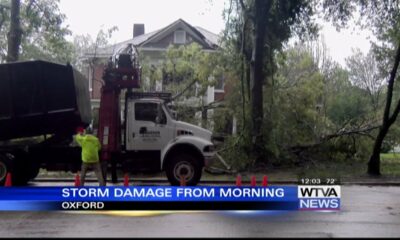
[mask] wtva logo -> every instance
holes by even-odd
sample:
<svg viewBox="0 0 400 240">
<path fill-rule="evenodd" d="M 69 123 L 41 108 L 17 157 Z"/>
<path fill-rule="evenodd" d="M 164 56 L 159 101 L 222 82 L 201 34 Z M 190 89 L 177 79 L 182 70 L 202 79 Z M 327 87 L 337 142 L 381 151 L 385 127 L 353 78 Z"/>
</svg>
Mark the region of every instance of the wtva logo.
<svg viewBox="0 0 400 240">
<path fill-rule="evenodd" d="M 298 186 L 299 210 L 340 210 L 340 197 L 341 195 L 340 190 L 340 186 Z"/>
<path fill-rule="evenodd" d="M 334 185 L 336 186 L 318 186 L 311 185 L 309 186 L 298 186 L 298 198 L 339 198 L 341 197 L 340 190 L 340 186 Z"/>
</svg>

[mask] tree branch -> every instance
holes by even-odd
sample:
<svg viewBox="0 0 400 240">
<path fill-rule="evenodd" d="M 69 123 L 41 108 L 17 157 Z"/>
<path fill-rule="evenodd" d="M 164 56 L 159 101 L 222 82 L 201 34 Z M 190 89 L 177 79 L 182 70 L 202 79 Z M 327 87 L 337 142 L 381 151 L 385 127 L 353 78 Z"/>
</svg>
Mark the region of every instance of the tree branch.
<svg viewBox="0 0 400 240">
<path fill-rule="evenodd" d="M 3 10 L 5 10 L 5 6 L 1 5 L 0 6 L 0 17 L 1 15 L 0 22 L 0 30 L 1 30 L 4 23 L 6 19 L 5 15 L 5 11 Z"/>
<path fill-rule="evenodd" d="M 183 91 L 182 89 L 182 91 L 171 98 L 171 101 L 173 101 L 178 98 L 182 96 L 186 91 L 190 89 L 191 86 L 197 82 L 197 79 L 194 80 L 185 87 Z"/>
<path fill-rule="evenodd" d="M 243 1 L 244 0 L 239 0 L 240 5 L 244 13 L 245 18 L 247 16 L 248 18 L 253 20 L 254 21 L 255 16 L 253 15 L 249 9 L 250 8 L 247 8 Z"/>
<path fill-rule="evenodd" d="M 33 4 L 38 5 L 36 4 L 35 4 L 35 0 L 29 0 L 29 3 L 27 4 L 26 11 L 25 11 L 27 16 L 30 16 Z M 40 9 L 39 5 L 38 8 Z"/>
<path fill-rule="evenodd" d="M 337 132 L 332 134 L 326 135 L 321 137 L 319 141 L 311 144 L 301 145 L 297 145 L 288 147 L 288 149 L 294 152 L 301 152 L 308 149 L 318 146 L 332 139 L 340 137 L 347 136 L 359 135 L 366 136 L 372 138 L 374 138 L 368 133 L 371 131 L 379 128 L 381 126 L 377 125 L 379 126 L 370 126 L 365 128 L 359 129 L 353 129 L 348 131 L 344 131 L 340 130 Z"/>
</svg>

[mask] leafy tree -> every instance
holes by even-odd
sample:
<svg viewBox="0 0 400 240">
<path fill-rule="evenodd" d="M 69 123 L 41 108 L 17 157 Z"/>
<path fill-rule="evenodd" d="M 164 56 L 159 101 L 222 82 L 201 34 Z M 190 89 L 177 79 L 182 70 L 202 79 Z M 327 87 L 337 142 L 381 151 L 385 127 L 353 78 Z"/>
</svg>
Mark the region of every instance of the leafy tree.
<svg viewBox="0 0 400 240">
<path fill-rule="evenodd" d="M 399 30 L 400 18 L 400 3 L 398 0 L 390 1 L 371 1 L 355 0 L 351 1 L 329 0 L 325 0 L 323 5 L 327 12 L 327 18 L 332 20 L 340 26 L 345 26 L 349 20 L 354 17 L 353 15 L 357 9 L 359 13 L 358 24 L 362 27 L 371 29 L 378 41 L 373 46 L 378 57 L 378 61 L 382 63 L 381 66 L 382 76 L 387 77 L 388 81 L 385 106 L 382 120 L 382 124 L 380 128 L 374 144 L 373 151 L 368 164 L 368 173 L 372 175 L 380 175 L 380 154 L 383 142 L 391 127 L 395 122 L 400 111 L 400 99 L 397 100 L 393 99 L 395 84 L 395 80 L 398 78 L 397 73 L 400 61 L 400 34 Z"/>
<path fill-rule="evenodd" d="M 274 116 L 273 122 L 275 127 L 269 130 L 273 132 L 274 140 L 269 143 L 269 148 L 275 143 L 279 145 L 276 149 L 284 150 L 289 145 L 301 145 L 310 144 L 317 141 L 321 134 L 322 114 L 319 107 L 323 91 L 323 75 L 319 72 L 313 59 L 309 52 L 296 46 L 287 50 L 283 54 L 284 59 L 278 66 L 277 73 L 275 77 L 274 93 L 274 104 L 272 108 L 272 112 L 267 113 Z"/>
<path fill-rule="evenodd" d="M 275 1 L 251 0 L 247 1 L 239 0 L 235 1 L 231 0 L 230 11 L 236 10 L 236 14 L 229 16 L 227 21 L 228 31 L 232 30 L 232 33 L 226 33 L 226 39 L 234 42 L 237 51 L 243 60 L 242 66 L 247 65 L 247 67 L 242 67 L 243 72 L 248 71 L 247 77 L 247 85 L 249 90 L 251 114 L 251 133 L 254 157 L 258 161 L 266 161 L 264 153 L 264 138 L 262 132 L 263 125 L 268 125 L 268 129 L 272 127 L 269 123 L 264 123 L 263 90 L 263 85 L 267 86 L 268 96 L 271 96 L 271 77 L 273 76 L 275 67 L 274 58 L 276 51 L 281 49 L 284 42 L 289 39 L 292 34 L 296 32 L 303 32 L 306 30 L 316 30 L 310 18 L 313 9 L 311 1 Z M 270 121 L 269 117 L 265 120 Z"/>
<path fill-rule="evenodd" d="M 186 121 L 195 122 L 195 113 L 201 110 L 203 119 L 202 124 L 204 128 L 207 123 L 207 111 L 210 106 L 207 106 L 203 98 L 207 90 L 208 86 L 214 86 L 222 74 L 222 69 L 217 62 L 217 56 L 212 53 L 203 51 L 200 45 L 193 43 L 189 45 L 175 46 L 171 45 L 164 54 L 164 60 L 162 64 L 154 65 L 148 64 L 152 61 L 149 58 L 144 60 L 143 79 L 148 78 L 153 86 L 158 83 L 162 83 L 162 90 L 172 93 L 176 103 L 190 100 L 195 102 L 196 107 L 185 104 L 177 104 L 180 108 L 178 112 L 184 116 Z"/>
<path fill-rule="evenodd" d="M 21 45 L 17 48 L 15 46 L 18 45 L 18 41 L 13 41 L 14 45 L 14 49 L 19 49 L 19 60 L 41 59 L 64 63 L 72 60 L 73 45 L 64 38 L 72 33 L 67 28 L 62 25 L 66 17 L 59 10 L 58 4 L 59 0 L 54 1 L 50 0 L 22 0 L 20 3 L 20 22 L 21 28 L 20 30 L 22 34 L 21 39 Z M 6 36 L 11 26 L 10 9 L 10 1 L 4 0 L 0 0 L 0 35 Z M 1 37 L 0 42 L 0 62 L 4 62 L 7 58 L 7 39 Z"/>
<path fill-rule="evenodd" d="M 100 29 L 96 36 L 95 40 L 89 34 L 83 35 L 75 35 L 73 42 L 73 59 L 72 64 L 78 69 L 82 71 L 87 66 L 93 71 L 91 76 L 94 76 L 94 67 L 98 61 L 102 61 L 104 56 L 100 56 L 101 49 L 106 49 L 104 48 L 109 47 L 110 43 L 109 42 L 111 38 L 113 33 L 118 30 L 118 27 L 114 26 L 108 29 Z M 101 79 L 96 79 L 101 82 Z"/>
<path fill-rule="evenodd" d="M 370 99 L 372 107 L 372 111 L 377 113 L 381 106 L 381 94 L 383 89 L 384 83 L 384 79 L 382 78 L 378 68 L 379 67 L 373 52 L 371 50 L 366 56 L 358 49 L 353 52 L 353 55 L 346 59 L 347 67 L 349 68 L 350 78 L 353 85 L 357 86 L 366 91 Z"/>
</svg>

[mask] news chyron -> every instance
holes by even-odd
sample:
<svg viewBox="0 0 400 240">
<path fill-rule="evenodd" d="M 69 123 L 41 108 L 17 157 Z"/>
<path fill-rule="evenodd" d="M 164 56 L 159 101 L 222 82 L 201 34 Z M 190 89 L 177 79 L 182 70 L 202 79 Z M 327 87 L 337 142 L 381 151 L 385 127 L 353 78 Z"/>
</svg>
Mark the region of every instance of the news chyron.
<svg viewBox="0 0 400 240">
<path fill-rule="evenodd" d="M 298 192 L 299 206 L 299 210 L 322 211 L 336 211 L 340 210 L 341 202 L 341 190 L 340 181 L 336 178 L 301 178 L 299 181 Z"/>
</svg>

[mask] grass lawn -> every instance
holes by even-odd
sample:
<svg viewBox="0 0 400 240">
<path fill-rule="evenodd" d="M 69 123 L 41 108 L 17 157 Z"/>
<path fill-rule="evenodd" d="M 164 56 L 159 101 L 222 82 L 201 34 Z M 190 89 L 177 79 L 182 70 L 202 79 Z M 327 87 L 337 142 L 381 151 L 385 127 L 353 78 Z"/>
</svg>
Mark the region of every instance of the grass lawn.
<svg viewBox="0 0 400 240">
<path fill-rule="evenodd" d="M 380 156 L 381 160 L 400 160 L 400 153 L 381 153 Z"/>
<path fill-rule="evenodd" d="M 400 176 L 400 153 L 384 153 L 380 155 L 381 159 L 381 172 L 383 175 L 394 176 Z"/>
<path fill-rule="evenodd" d="M 367 169 L 367 164 L 363 162 L 349 160 L 345 162 L 324 162 L 316 163 L 312 165 L 307 167 L 303 167 L 303 168 L 299 170 L 299 176 L 304 177 L 313 178 L 311 177 L 322 178 L 336 178 L 340 179 L 345 178 L 357 178 L 365 176 Z"/>
<path fill-rule="evenodd" d="M 312 165 L 304 167 L 298 171 L 300 176 L 305 176 L 310 177 L 314 176 L 319 177 L 327 177 L 350 178 L 368 177 L 367 173 L 368 163 L 367 161 L 353 161 L 349 159 L 348 161 L 344 162 L 326 162 L 316 163 Z M 400 153 L 386 153 L 381 155 L 381 173 L 383 177 L 400 177 Z"/>
</svg>

